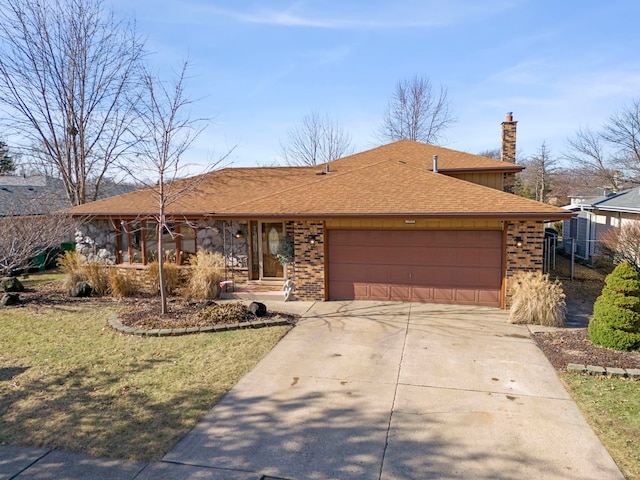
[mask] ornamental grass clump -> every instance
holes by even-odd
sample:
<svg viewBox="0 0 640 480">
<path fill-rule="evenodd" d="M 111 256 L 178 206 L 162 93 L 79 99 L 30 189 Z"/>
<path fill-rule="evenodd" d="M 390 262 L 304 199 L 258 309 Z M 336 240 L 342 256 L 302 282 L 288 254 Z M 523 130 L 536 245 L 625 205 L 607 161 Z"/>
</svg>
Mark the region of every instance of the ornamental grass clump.
<svg viewBox="0 0 640 480">
<path fill-rule="evenodd" d="M 218 298 L 220 293 L 220 281 L 224 279 L 224 261 L 223 256 L 219 253 L 213 253 L 201 250 L 196 255 L 191 257 L 189 261 L 191 267 L 189 280 L 186 289 L 186 296 L 190 298 L 201 300 L 214 299 Z"/>
<path fill-rule="evenodd" d="M 58 257 L 57 264 L 64 275 L 64 288 L 67 289 L 71 288 L 81 281 L 85 281 L 85 277 L 82 269 L 82 265 L 80 255 L 75 251 L 66 251 Z"/>
<path fill-rule="evenodd" d="M 125 271 L 117 269 L 111 269 L 109 272 L 109 282 L 111 293 L 115 298 L 120 299 L 133 296 L 140 292 L 140 288 L 139 281 L 135 274 L 129 271 Z"/>
<path fill-rule="evenodd" d="M 605 286 L 600 297 L 595 302 L 593 315 L 589 323 L 588 330 L 591 341 L 595 344 L 618 350 L 640 350 L 640 274 L 626 261 L 619 264 L 605 279 Z"/>
<path fill-rule="evenodd" d="M 85 263 L 81 264 L 81 272 L 83 276 L 83 280 L 87 282 L 92 288 L 95 295 L 101 296 L 108 295 L 111 291 L 109 279 L 109 268 L 103 264 L 92 262 L 90 263 Z"/>
<path fill-rule="evenodd" d="M 513 295 L 509 318 L 509 323 L 526 324 L 534 324 L 557 327 L 565 326 L 566 303 L 561 284 L 558 280 L 551 281 L 548 274 L 543 274 L 539 272 L 520 272 L 512 278 L 513 285 Z"/>
<path fill-rule="evenodd" d="M 172 294 L 176 292 L 176 290 L 182 286 L 184 282 L 181 276 L 179 267 L 173 262 L 165 260 L 163 267 L 166 291 L 168 294 Z M 147 273 L 150 284 L 156 293 L 160 293 L 159 268 L 159 262 L 155 261 L 148 265 Z"/>
</svg>

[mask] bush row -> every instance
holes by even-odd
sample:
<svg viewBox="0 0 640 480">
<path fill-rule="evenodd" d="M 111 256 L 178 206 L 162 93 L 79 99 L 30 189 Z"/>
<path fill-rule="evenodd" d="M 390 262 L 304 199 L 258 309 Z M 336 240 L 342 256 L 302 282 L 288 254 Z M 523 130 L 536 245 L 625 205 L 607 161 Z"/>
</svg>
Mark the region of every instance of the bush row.
<svg viewBox="0 0 640 480">
<path fill-rule="evenodd" d="M 67 251 L 58 259 L 58 266 L 65 275 L 65 288 L 70 289 L 79 282 L 87 282 L 92 288 L 94 294 L 100 296 L 111 295 L 117 298 L 134 296 L 142 292 L 150 290 L 158 295 L 160 290 L 159 275 L 159 262 L 150 263 L 142 276 L 135 271 L 111 266 L 99 263 L 87 263 L 76 251 Z M 197 255 L 192 257 L 188 268 L 180 268 L 175 263 L 164 262 L 163 267 L 167 294 L 179 294 L 187 298 L 201 300 L 218 298 L 220 291 L 220 281 L 224 279 L 224 266 L 222 254 L 199 251 Z"/>
</svg>

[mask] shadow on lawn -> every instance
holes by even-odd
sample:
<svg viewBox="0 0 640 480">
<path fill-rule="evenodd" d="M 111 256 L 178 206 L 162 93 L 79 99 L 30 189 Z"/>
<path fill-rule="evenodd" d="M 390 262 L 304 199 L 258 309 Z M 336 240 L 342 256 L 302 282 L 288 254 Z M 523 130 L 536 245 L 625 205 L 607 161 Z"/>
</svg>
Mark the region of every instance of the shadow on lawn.
<svg viewBox="0 0 640 480">
<path fill-rule="evenodd" d="M 170 398 L 159 397 L 134 385 L 122 384 L 120 377 L 108 372 L 98 372 L 84 368 L 71 370 L 64 374 L 47 376 L 45 380 L 19 376 L 18 368 L 3 369 L 13 373 L 11 385 L 2 376 L 0 386 L 0 443 L 25 446 L 40 447 L 87 453 L 93 456 L 106 456 L 139 460 L 155 460 L 165 454 L 195 423 L 211 406 L 217 399 L 194 387 Z M 141 361 L 135 368 L 127 370 L 126 374 L 134 376 L 152 368 L 159 362 L 165 361 Z"/>
</svg>

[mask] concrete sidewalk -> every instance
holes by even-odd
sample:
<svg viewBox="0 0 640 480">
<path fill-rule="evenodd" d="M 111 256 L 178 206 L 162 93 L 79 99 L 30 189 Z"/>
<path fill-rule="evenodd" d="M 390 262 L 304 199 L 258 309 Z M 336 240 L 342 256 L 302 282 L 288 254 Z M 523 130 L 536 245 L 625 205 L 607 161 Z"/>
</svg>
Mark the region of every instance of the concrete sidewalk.
<svg viewBox="0 0 640 480">
<path fill-rule="evenodd" d="M 624 478 L 559 381 L 552 367 L 530 338 L 526 327 L 506 324 L 506 312 L 488 308 L 419 304 L 368 302 L 327 302 L 313 304 L 298 325 L 200 421 L 160 462 L 149 464 L 100 459 L 62 453 L 0 447 L 0 479 L 91 478 L 138 479 L 225 479 L 229 480 L 288 479 L 389 479 L 458 478 L 501 479 L 541 478 L 562 479 Z"/>
</svg>

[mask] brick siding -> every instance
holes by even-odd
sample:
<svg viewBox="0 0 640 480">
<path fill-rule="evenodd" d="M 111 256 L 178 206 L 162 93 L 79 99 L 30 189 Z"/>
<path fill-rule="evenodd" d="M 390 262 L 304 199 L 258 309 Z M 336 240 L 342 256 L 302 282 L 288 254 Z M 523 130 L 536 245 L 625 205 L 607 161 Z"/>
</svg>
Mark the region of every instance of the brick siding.
<svg viewBox="0 0 640 480">
<path fill-rule="evenodd" d="M 507 222 L 506 259 L 506 284 L 505 307 L 509 308 L 511 304 L 512 290 L 510 283 L 512 278 L 517 272 L 525 271 L 541 271 L 543 266 L 543 255 L 544 225 L 542 221 L 515 221 L 513 222 Z M 522 246 L 517 247 L 517 237 L 522 238 Z"/>
<path fill-rule="evenodd" d="M 293 237 L 295 246 L 295 263 L 287 265 L 287 276 L 294 279 L 296 285 L 294 293 L 296 298 L 303 301 L 320 300 L 325 300 L 324 257 L 325 240 L 323 222 L 304 221 L 296 221 L 286 223 L 287 233 Z M 310 243 L 311 236 L 315 236 L 315 245 Z"/>
</svg>

